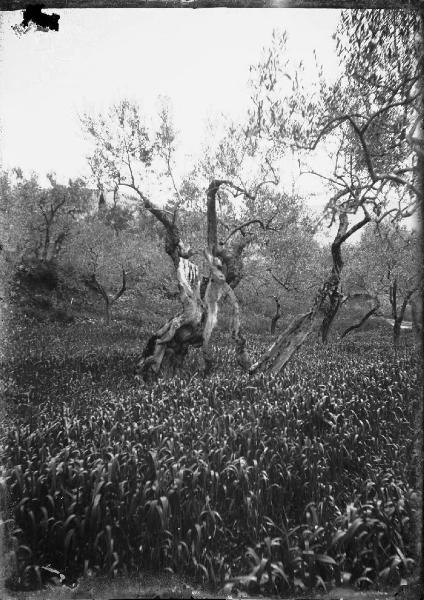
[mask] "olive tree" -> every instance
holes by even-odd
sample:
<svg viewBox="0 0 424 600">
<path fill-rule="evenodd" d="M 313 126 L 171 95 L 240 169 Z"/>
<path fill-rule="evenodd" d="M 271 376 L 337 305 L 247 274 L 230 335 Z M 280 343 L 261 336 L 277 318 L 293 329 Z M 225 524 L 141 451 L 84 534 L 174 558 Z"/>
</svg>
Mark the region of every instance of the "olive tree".
<svg viewBox="0 0 424 600">
<path fill-rule="evenodd" d="M 343 300 L 340 285 L 344 263 L 342 249 L 344 243 L 369 222 L 380 223 L 387 219 L 398 221 L 416 212 L 420 193 L 419 186 L 418 153 L 410 152 L 417 147 L 412 142 L 420 95 L 417 87 L 422 56 L 415 42 L 420 22 L 417 13 L 406 11 L 382 11 L 344 11 L 337 34 L 338 52 L 342 67 L 342 74 L 335 83 L 328 83 L 319 70 L 314 88 L 302 75 L 302 70 L 291 71 L 285 57 L 285 36 L 274 35 L 272 47 L 255 69 L 250 126 L 259 135 L 280 147 L 282 155 L 288 147 L 296 151 L 302 163 L 302 173 L 308 172 L 325 182 L 329 196 L 325 212 L 332 224 L 337 224 L 337 232 L 331 246 L 332 264 L 331 271 L 319 288 L 309 311 L 297 317 L 281 335 L 271 349 L 252 366 L 251 371 L 267 368 L 280 370 L 314 329 L 319 328 L 324 342 L 327 338 L 330 327 Z M 311 157 L 318 148 L 323 148 L 332 160 L 332 169 L 325 172 L 315 171 Z M 281 80 L 292 82 L 290 92 L 282 94 Z"/>
<path fill-rule="evenodd" d="M 210 337 L 217 321 L 218 303 L 225 295 L 231 303 L 233 313 L 232 331 L 238 362 L 246 369 L 249 365 L 245 339 L 241 332 L 240 307 L 234 291 L 243 276 L 243 252 L 251 244 L 257 231 L 278 230 L 285 226 L 285 214 L 279 209 L 268 212 L 260 197 L 265 197 L 271 187 L 278 183 L 268 150 L 252 149 L 250 138 L 238 127 L 230 123 L 215 148 L 207 150 L 204 160 L 179 184 L 174 174 L 174 161 L 176 136 L 168 110 L 161 110 L 156 127 L 146 124 L 139 108 L 125 100 L 111 109 L 107 116 L 83 116 L 83 125 L 93 142 L 93 150 L 89 160 L 99 187 L 108 186 L 114 189 L 124 188 L 133 193 L 143 206 L 162 226 L 165 232 L 165 250 L 174 265 L 183 312 L 170 320 L 151 337 L 146 346 L 139 370 L 148 377 L 162 371 L 173 372 L 182 362 L 190 345 L 202 347 L 206 373 L 214 366 L 210 345 Z M 188 211 L 200 196 L 204 196 L 203 205 L 206 209 L 206 226 L 200 248 L 193 248 L 188 244 L 181 226 L 188 218 Z M 253 211 L 257 201 L 260 208 L 259 215 Z M 239 201 L 237 208 L 232 202 L 236 197 Z M 153 201 L 149 193 L 157 195 L 157 200 Z M 201 268 L 207 271 L 202 277 Z"/>
</svg>

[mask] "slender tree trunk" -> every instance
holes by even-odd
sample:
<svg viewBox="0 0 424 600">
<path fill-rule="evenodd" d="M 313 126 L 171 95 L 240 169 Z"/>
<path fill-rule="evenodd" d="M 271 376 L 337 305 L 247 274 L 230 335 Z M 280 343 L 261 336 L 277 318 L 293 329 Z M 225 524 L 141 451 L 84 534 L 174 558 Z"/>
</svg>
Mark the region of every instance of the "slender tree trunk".
<svg viewBox="0 0 424 600">
<path fill-rule="evenodd" d="M 122 285 L 119 291 L 115 295 L 114 297 L 110 298 L 105 288 L 99 282 L 96 277 L 95 273 L 92 273 L 91 277 L 85 280 L 85 284 L 103 298 L 104 306 L 104 321 L 106 325 L 110 325 L 110 309 L 115 302 L 123 295 L 126 289 L 126 276 L 125 271 L 126 270 L 122 269 Z"/>
<path fill-rule="evenodd" d="M 107 300 L 104 301 L 105 306 L 104 319 L 105 324 L 108 326 L 110 323 L 110 308 L 109 301 Z"/>
<path fill-rule="evenodd" d="M 327 343 L 329 332 L 332 324 L 342 303 L 342 295 L 339 289 L 342 270 L 344 266 L 341 251 L 342 244 L 354 233 L 363 227 L 370 221 L 370 217 L 364 208 L 365 217 L 355 225 L 348 229 L 349 223 L 347 214 L 342 212 L 339 216 L 339 225 L 337 233 L 331 247 L 331 253 L 333 262 L 331 274 L 326 284 L 328 289 L 322 308 L 324 316 L 321 325 L 320 331 L 322 342 Z"/>
<path fill-rule="evenodd" d="M 57 263 L 58 258 L 61 251 L 64 240 L 65 240 L 66 234 L 65 232 L 61 232 L 57 237 L 54 242 L 52 246 L 50 254 L 49 259 L 50 262 Z"/>
<path fill-rule="evenodd" d="M 398 310 L 398 285 L 397 278 L 395 278 L 392 285 L 390 285 L 389 292 L 389 300 L 392 308 L 393 328 L 393 343 L 396 350 L 399 346 L 401 330 L 401 325 L 404 319 L 405 312 L 411 297 L 417 290 L 418 286 L 415 287 L 407 291 L 404 297 L 400 310 Z"/>
<path fill-rule="evenodd" d="M 397 349 L 399 348 L 401 329 L 401 327 L 402 319 L 397 318 L 394 320 L 393 329 L 393 340 L 394 348 Z"/>
<path fill-rule="evenodd" d="M 395 277 L 393 282 L 389 288 L 389 300 L 391 307 L 392 311 L 393 325 L 393 343 L 395 350 L 399 347 L 400 334 L 400 326 L 403 319 L 399 319 L 397 304 L 397 288 L 398 290 L 397 278 Z"/>
<path fill-rule="evenodd" d="M 272 318 L 271 323 L 270 331 L 271 335 L 274 335 L 276 329 L 277 323 L 281 317 L 281 304 L 278 297 L 274 297 L 274 299 L 276 303 L 276 311 Z"/>
<path fill-rule="evenodd" d="M 331 246 L 331 251 L 333 263 L 332 270 L 329 281 L 329 290 L 326 303 L 324 309 L 324 316 L 320 330 L 322 342 L 326 344 L 328 340 L 329 331 L 340 306 L 342 296 L 339 291 L 341 273 L 344 265 L 341 253 L 341 246 L 348 228 L 348 216 L 344 213 L 339 216 L 339 228 L 336 237 Z"/>
<path fill-rule="evenodd" d="M 48 253 L 50 245 L 50 224 L 46 221 L 46 226 L 42 251 L 42 260 L 47 262 L 48 258 Z"/>
<path fill-rule="evenodd" d="M 275 315 L 272 317 L 270 331 L 271 335 L 274 335 L 275 333 L 277 323 L 280 317 Z"/>
</svg>

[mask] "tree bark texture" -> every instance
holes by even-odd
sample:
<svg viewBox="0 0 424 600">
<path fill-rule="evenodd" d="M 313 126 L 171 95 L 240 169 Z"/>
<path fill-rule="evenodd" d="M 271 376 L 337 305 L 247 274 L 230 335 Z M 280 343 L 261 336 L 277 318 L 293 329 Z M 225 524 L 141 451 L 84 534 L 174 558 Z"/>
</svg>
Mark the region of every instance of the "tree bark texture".
<svg viewBox="0 0 424 600">
<path fill-rule="evenodd" d="M 331 252 L 333 264 L 331 274 L 328 282 L 328 294 L 323 305 L 324 318 L 323 318 L 320 331 L 322 342 L 327 344 L 330 328 L 339 309 L 342 298 L 339 288 L 342 269 L 344 265 L 341 253 L 341 246 L 345 238 L 344 237 L 348 229 L 348 219 L 347 214 L 342 213 L 339 218 L 339 228 L 331 247 Z"/>
<path fill-rule="evenodd" d="M 232 338 L 235 344 L 237 363 L 246 369 L 251 365 L 246 348 L 246 341 L 241 331 L 240 313 L 238 301 L 233 290 L 242 278 L 242 252 L 251 239 L 246 235 L 237 243 L 228 248 L 217 242 L 216 196 L 220 186 L 229 182 L 213 179 L 206 192 L 207 206 L 207 249 L 205 253 L 210 273 L 200 281 L 198 267 L 188 260 L 191 253 L 182 242 L 176 218 L 172 220 L 162 211 L 156 215 L 167 230 L 166 251 L 170 256 L 176 269 L 181 301 L 183 309 L 182 313 L 171 319 L 149 339 L 136 371 L 146 380 L 150 380 L 160 373 L 173 375 L 182 364 L 190 346 L 202 347 L 205 375 L 213 371 L 214 362 L 210 339 L 217 322 L 219 300 L 226 295 L 231 303 L 233 311 L 232 328 Z"/>
<path fill-rule="evenodd" d="M 138 364 L 137 371 L 146 381 L 150 381 L 158 375 L 162 366 L 164 376 L 175 374 L 175 370 L 181 365 L 188 351 L 189 345 L 202 346 L 203 342 L 203 322 L 205 316 L 201 299 L 198 278 L 198 268 L 187 259 L 180 258 L 177 270 L 177 277 L 183 312 L 169 320 L 149 339 L 143 352 L 142 359 Z"/>
<path fill-rule="evenodd" d="M 268 370 L 272 372 L 277 372 L 281 371 L 311 333 L 322 327 L 322 317 L 327 315 L 329 299 L 334 292 L 335 280 L 333 271 L 321 287 L 315 297 L 311 310 L 307 313 L 296 316 L 290 324 L 278 337 L 274 343 L 250 369 L 250 373 Z"/>
<path fill-rule="evenodd" d="M 274 343 L 261 357 L 258 361 L 251 366 L 250 371 L 251 374 L 262 371 L 268 370 L 272 372 L 277 372 L 281 371 L 290 359 L 311 333 L 318 324 L 319 321 L 318 308 L 314 308 L 309 312 L 296 317 L 286 329 L 282 332 Z"/>
</svg>

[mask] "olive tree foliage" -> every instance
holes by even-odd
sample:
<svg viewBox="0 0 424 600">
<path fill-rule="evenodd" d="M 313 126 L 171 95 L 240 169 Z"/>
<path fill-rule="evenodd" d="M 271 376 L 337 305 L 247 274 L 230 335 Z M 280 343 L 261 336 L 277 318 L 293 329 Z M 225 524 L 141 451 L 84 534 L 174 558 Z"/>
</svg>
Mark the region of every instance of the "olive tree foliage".
<svg viewBox="0 0 424 600">
<path fill-rule="evenodd" d="M 324 251 L 315 238 L 315 226 L 300 207 L 299 213 L 282 231 L 272 235 L 263 235 L 254 246 L 254 250 L 246 262 L 246 273 L 239 292 L 242 303 L 246 310 L 258 314 L 265 314 L 269 319 L 269 328 L 271 335 L 275 333 L 280 322 L 288 322 L 301 309 L 307 309 L 313 298 L 314 291 L 321 281 L 325 273 L 326 264 Z"/>
<path fill-rule="evenodd" d="M 103 304 L 105 324 L 110 324 L 112 306 L 129 291 L 139 284 L 140 279 L 151 273 L 158 274 L 161 270 L 158 264 L 158 244 L 151 236 L 142 238 L 139 233 L 129 226 L 116 231 L 116 222 L 110 222 L 111 216 L 109 212 L 96 212 L 81 221 L 66 245 L 62 259 L 63 266 L 69 268 L 86 287 L 96 294 Z"/>
<path fill-rule="evenodd" d="M 360 241 L 355 247 L 350 266 L 347 284 L 351 291 L 351 297 L 363 295 L 374 300 L 375 305 L 381 314 L 389 316 L 393 323 L 393 340 L 396 348 L 399 344 L 400 332 L 408 306 L 413 310 L 415 303 L 420 300 L 420 292 L 422 288 L 422 274 L 420 270 L 420 242 L 418 234 L 415 230 L 410 230 L 398 223 L 384 222 L 378 225 L 371 224 L 365 228 Z"/>
<path fill-rule="evenodd" d="M 44 262 L 56 262 L 63 248 L 65 241 L 70 234 L 78 219 L 90 206 L 91 193 L 83 179 L 69 180 L 68 185 L 59 184 L 52 173 L 48 175 L 49 187 L 43 187 L 34 173 L 26 178 L 18 167 L 10 172 L 3 172 L 0 177 L 0 181 L 2 201 L 0 214 L 2 235 L 1 244 L 11 260 L 17 265 L 25 259 L 33 259 Z"/>
<path fill-rule="evenodd" d="M 182 182 L 178 182 L 174 170 L 176 136 L 168 109 L 161 110 L 155 129 L 146 125 L 139 108 L 124 100 L 105 116 L 85 116 L 82 120 L 85 129 L 93 141 L 93 151 L 89 160 L 98 188 L 126 189 L 133 193 L 143 207 L 162 225 L 165 232 L 165 250 L 172 260 L 175 269 L 183 312 L 166 323 L 148 342 L 139 368 L 146 377 L 157 374 L 163 366 L 171 372 L 180 365 L 190 345 L 202 346 L 206 372 L 211 370 L 213 363 L 209 340 L 217 319 L 218 303 L 224 296 L 229 300 L 233 310 L 232 333 L 239 363 L 246 368 L 248 361 L 244 338 L 241 332 L 240 308 L 234 291 L 243 276 L 243 254 L 252 243 L 255 231 L 279 231 L 285 224 L 285 207 L 282 198 L 268 203 L 269 189 L 278 183 L 269 152 L 261 149 L 261 160 L 258 160 L 258 150 L 253 154 L 249 136 L 240 127 L 230 124 L 216 146 L 205 153 L 205 157 Z M 198 215 L 206 212 L 202 235 L 187 236 L 188 230 L 200 232 Z M 206 199 L 201 202 L 206 187 Z"/>
<path fill-rule="evenodd" d="M 324 216 L 337 225 L 337 232 L 331 247 L 332 263 L 331 271 L 319 288 L 310 311 L 296 318 L 268 352 L 252 367 L 253 371 L 262 368 L 281 369 L 313 330 L 319 325 L 322 339 L 326 341 L 331 325 L 343 299 L 340 284 L 344 262 L 341 250 L 344 243 L 356 232 L 370 222 L 380 223 L 385 219 L 396 221 L 412 215 L 416 211 L 419 194 L 418 183 L 417 154 L 412 153 L 419 98 L 418 84 L 421 56 L 415 40 L 420 27 L 417 14 L 409 11 L 356 10 L 344 11 L 336 35 L 338 55 L 342 66 L 341 76 L 334 82 L 327 81 L 318 65 L 316 82 L 307 81 L 300 66 L 296 71 L 289 65 L 285 57 L 286 36 L 275 34 L 269 51 L 253 70 L 252 104 L 250 127 L 257 135 L 281 150 L 282 155 L 289 148 L 296 152 L 302 165 L 301 172 L 315 175 L 325 183 L 329 196 Z M 312 156 L 320 148 L 332 159 L 332 169 L 324 172 L 314 170 Z"/>
<path fill-rule="evenodd" d="M 336 34 L 337 51 L 342 67 L 341 76 L 334 82 L 328 82 L 318 62 L 315 82 L 307 80 L 301 65 L 296 69 L 290 66 L 285 58 L 286 37 L 275 34 L 267 57 L 252 70 L 257 74 L 253 84 L 251 126 L 261 136 L 273 141 L 276 147 L 294 149 L 302 159 L 307 160 L 313 151 L 325 143 L 325 150 L 330 152 L 333 159 L 333 173 L 311 172 L 324 179 L 335 193 L 329 199 L 328 210 L 355 214 L 365 203 L 380 220 L 388 203 L 388 190 L 407 189 L 412 203 L 417 193 L 411 145 L 418 115 L 419 94 L 417 87 L 420 65 L 416 38 L 419 27 L 419 17 L 414 11 L 366 10 L 344 10 Z M 403 212 L 413 210 L 414 205 L 402 204 Z M 282 89 L 281 80 L 292 83 L 284 95 L 287 84 Z M 394 213 L 397 207 L 389 209 Z"/>
</svg>

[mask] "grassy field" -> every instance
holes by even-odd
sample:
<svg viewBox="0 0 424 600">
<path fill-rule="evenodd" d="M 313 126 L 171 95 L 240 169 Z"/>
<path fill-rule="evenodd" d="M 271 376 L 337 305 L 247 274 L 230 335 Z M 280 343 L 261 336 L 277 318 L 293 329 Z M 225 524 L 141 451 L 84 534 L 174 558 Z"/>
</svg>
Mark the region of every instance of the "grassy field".
<svg viewBox="0 0 424 600">
<path fill-rule="evenodd" d="M 203 380 L 197 354 L 191 353 L 182 376 L 147 387 L 134 378 L 134 369 L 147 333 L 130 326 L 78 323 L 67 326 L 49 323 L 25 329 L 16 325 L 3 364 L 4 419 L 1 434 L 4 499 L 7 584 L 10 589 L 35 588 L 48 584 L 76 582 L 80 577 L 126 577 L 144 573 L 169 572 L 209 589 L 285 595 L 349 584 L 358 588 L 396 586 L 411 575 L 417 560 L 415 523 L 417 467 L 413 454 L 420 394 L 416 353 L 409 340 L 395 356 L 390 339 L 373 332 L 323 347 L 315 343 L 304 347 L 281 376 L 248 376 L 237 371 L 232 351 L 218 335 L 216 342 L 217 372 Z M 269 344 L 270 338 L 251 336 L 249 346 L 256 356 Z"/>
</svg>

